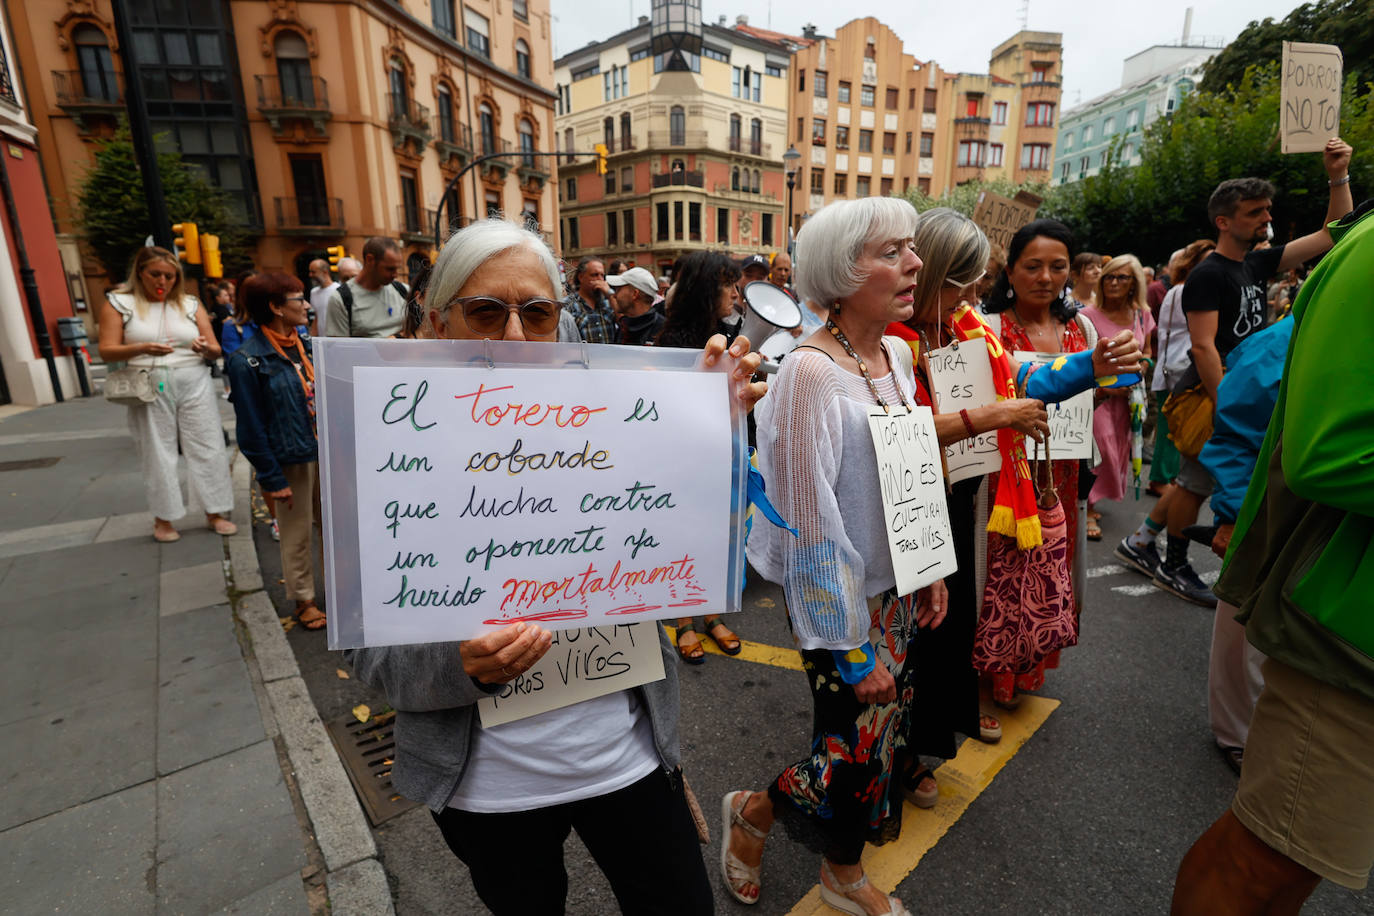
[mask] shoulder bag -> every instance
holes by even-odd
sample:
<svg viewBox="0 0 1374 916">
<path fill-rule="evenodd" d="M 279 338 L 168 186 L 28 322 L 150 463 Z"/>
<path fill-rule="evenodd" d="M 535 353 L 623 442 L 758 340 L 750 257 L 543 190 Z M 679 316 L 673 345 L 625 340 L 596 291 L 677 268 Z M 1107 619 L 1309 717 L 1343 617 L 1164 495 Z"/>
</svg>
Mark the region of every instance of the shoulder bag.
<svg viewBox="0 0 1374 916">
<path fill-rule="evenodd" d="M 108 402 L 122 406 L 133 407 L 143 406 L 156 400 L 159 392 L 153 378 L 154 368 L 126 366 L 108 373 L 103 386 L 103 395 Z M 165 325 L 166 308 L 164 304 L 158 337 Z"/>
</svg>

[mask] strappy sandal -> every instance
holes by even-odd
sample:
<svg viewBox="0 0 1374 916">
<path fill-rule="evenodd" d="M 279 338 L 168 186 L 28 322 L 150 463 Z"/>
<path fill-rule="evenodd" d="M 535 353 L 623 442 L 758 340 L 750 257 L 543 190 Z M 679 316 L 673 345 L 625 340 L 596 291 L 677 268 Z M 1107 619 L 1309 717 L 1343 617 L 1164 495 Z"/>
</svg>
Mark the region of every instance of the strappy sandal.
<svg viewBox="0 0 1374 916">
<path fill-rule="evenodd" d="M 1002 738 L 1002 728 L 999 721 L 996 717 L 986 713 L 980 713 L 979 720 L 979 731 L 978 740 L 983 743 L 992 744 L 997 743 Z"/>
<path fill-rule="evenodd" d="M 705 650 L 702 644 L 700 634 L 691 626 L 681 628 L 676 632 L 676 645 L 679 656 L 684 663 L 694 665 L 700 665 L 704 663 Z M 691 633 L 697 635 L 697 643 L 684 647 L 681 643 L 681 638 L 686 633 Z"/>
<path fill-rule="evenodd" d="M 869 916 L 868 912 L 863 906 L 849 896 L 868 885 L 869 881 L 866 875 L 861 876 L 857 881 L 849 884 L 842 884 L 835 875 L 827 860 L 822 859 L 822 873 L 823 879 L 820 885 L 820 894 L 822 901 L 834 909 L 857 916 Z M 899 899 L 893 896 L 887 896 L 889 907 L 886 916 L 913 916 Z M 833 889 L 826 884 L 826 878 L 835 885 Z"/>
<path fill-rule="evenodd" d="M 914 772 L 902 778 L 901 783 L 902 794 L 905 799 L 917 807 L 924 809 L 932 808 L 937 804 L 939 796 L 939 790 L 933 771 L 928 767 L 922 764 L 917 766 Z M 929 778 L 931 787 L 923 790 L 920 785 Z"/>
<path fill-rule="evenodd" d="M 742 643 L 738 636 L 726 626 L 720 618 L 716 618 L 705 625 L 706 632 L 724 654 L 731 656 L 736 656 L 742 651 Z M 717 629 L 722 629 L 726 635 L 717 635 Z"/>
<path fill-rule="evenodd" d="M 742 790 L 724 794 L 722 801 L 721 867 L 726 889 L 738 901 L 747 905 L 756 904 L 761 891 L 760 866 L 748 866 L 730 851 L 731 827 L 738 826 L 751 836 L 764 841 L 768 835 L 744 819 L 740 813 L 752 793 Z M 752 897 L 747 896 L 740 890 L 746 883 L 758 889 Z M 735 799 L 744 796 L 738 808 L 734 805 Z"/>
<path fill-rule="evenodd" d="M 297 602 L 295 616 L 305 629 L 313 631 L 323 629 L 327 624 L 327 615 L 316 606 L 313 602 Z M 307 617 L 306 614 L 310 611 L 314 611 L 316 615 Z"/>
<path fill-rule="evenodd" d="M 1090 541 L 1102 541 L 1102 531 L 1096 519 L 1090 517 L 1086 520 L 1085 533 L 1086 539 Z"/>
</svg>

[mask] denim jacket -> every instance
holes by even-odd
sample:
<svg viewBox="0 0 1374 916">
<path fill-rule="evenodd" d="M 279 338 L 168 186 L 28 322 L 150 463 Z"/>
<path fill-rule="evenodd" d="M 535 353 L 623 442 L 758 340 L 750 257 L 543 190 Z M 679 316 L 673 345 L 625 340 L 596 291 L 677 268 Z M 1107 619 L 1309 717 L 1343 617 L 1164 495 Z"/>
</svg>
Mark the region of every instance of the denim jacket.
<svg viewBox="0 0 1374 916">
<path fill-rule="evenodd" d="M 280 490 L 288 486 L 281 466 L 314 462 L 318 456 L 318 443 L 299 378 L 292 364 L 276 352 L 262 333 L 247 338 L 228 360 L 226 368 L 231 383 L 231 400 L 236 410 L 238 447 L 256 470 L 260 486 L 265 490 Z M 311 342 L 308 334 L 300 333 L 307 355 L 311 354 Z"/>
</svg>

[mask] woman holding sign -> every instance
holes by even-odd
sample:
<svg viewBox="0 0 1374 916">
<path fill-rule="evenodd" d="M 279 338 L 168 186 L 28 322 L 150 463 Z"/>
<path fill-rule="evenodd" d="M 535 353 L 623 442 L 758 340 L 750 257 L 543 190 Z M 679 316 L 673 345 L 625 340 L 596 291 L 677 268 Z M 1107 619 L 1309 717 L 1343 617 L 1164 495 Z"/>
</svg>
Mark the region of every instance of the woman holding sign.
<svg viewBox="0 0 1374 916">
<path fill-rule="evenodd" d="M 553 633 L 524 621 L 463 642 L 355 649 L 346 653 L 362 681 L 382 690 L 398 712 L 393 780 L 399 792 L 428 806 L 450 850 L 468 866 L 479 897 L 496 914 L 563 913 L 567 889 L 562 843 L 575 829 L 607 878 L 623 913 L 711 913 L 712 894 L 683 790 L 678 733 L 678 685 L 672 647 L 658 626 L 666 678 L 490 728 L 480 726 L 475 705 L 530 669 L 551 646 Z M 513 223 L 484 219 L 457 232 L 443 248 L 433 270 L 426 302 L 430 324 L 439 338 L 555 341 L 560 324 L 559 276 L 552 254 L 539 236 Z M 764 388 L 749 383 L 761 360 L 740 337 L 729 351 L 739 361 L 731 376 L 746 407 L 759 398 Z M 717 362 L 727 350 L 719 335 L 706 344 L 706 365 Z"/>
<path fill-rule="evenodd" d="M 869 884 L 859 861 L 865 842 L 886 843 L 900 831 L 901 795 L 893 773 L 914 691 L 906 646 L 917 624 L 937 626 L 946 612 L 942 583 L 899 597 L 877 457 L 881 447 L 869 417 L 906 416 L 918 398 L 906 345 L 883 334 L 890 322 L 910 319 L 920 261 L 911 245 L 918 215 L 906 201 L 894 197 L 830 203 L 810 219 L 797 238 L 799 294 L 829 308 L 830 320 L 784 359 L 772 396 L 761 405 L 758 420 L 759 459 L 771 500 L 801 535 L 755 528 L 747 546 L 750 561 L 764 578 L 781 583 L 813 698 L 813 746 L 809 755 L 781 772 L 766 791 L 729 793 L 723 801 L 722 869 L 729 892 L 744 904 L 758 902 L 763 841 L 776 816 L 788 819 L 812 849 L 822 852 L 821 895 L 827 904 L 854 914 L 906 914 L 903 904 Z M 928 468 L 939 485 L 939 449 L 932 447 Z M 910 537 L 920 539 L 925 526 L 913 522 Z M 935 557 L 936 545 L 928 544 L 920 555 Z"/>
</svg>

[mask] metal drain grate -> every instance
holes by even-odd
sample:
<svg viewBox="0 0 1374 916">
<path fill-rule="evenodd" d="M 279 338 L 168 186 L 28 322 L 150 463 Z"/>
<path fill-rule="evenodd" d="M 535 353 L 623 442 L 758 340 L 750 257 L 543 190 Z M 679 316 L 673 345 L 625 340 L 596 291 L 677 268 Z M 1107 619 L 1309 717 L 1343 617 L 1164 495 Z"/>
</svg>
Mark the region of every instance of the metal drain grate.
<svg viewBox="0 0 1374 916">
<path fill-rule="evenodd" d="M 34 469 L 53 466 L 60 460 L 60 456 L 0 462 L 0 472 Z"/>
<path fill-rule="evenodd" d="M 394 789 L 391 779 L 391 765 L 394 752 L 393 735 L 395 712 L 391 711 L 371 717 L 366 723 L 359 722 L 354 715 L 347 715 L 325 724 L 370 822 L 374 827 L 389 819 L 416 807 L 418 803 L 400 796 Z"/>
</svg>

